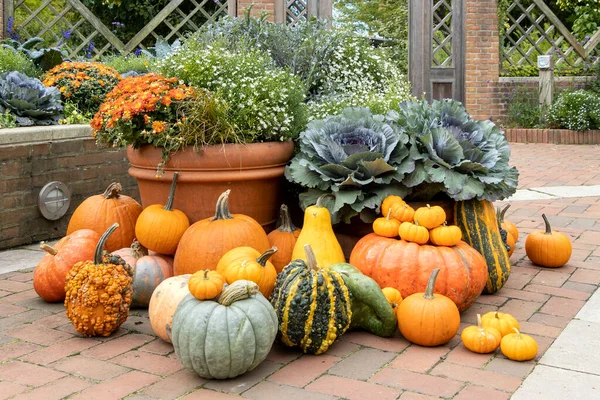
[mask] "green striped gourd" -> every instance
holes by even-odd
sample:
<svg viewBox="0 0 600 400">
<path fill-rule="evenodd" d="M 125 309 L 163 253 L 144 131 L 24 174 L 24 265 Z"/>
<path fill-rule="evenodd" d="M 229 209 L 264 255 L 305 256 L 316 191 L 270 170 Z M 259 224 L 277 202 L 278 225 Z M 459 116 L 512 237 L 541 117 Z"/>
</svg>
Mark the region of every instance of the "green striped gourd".
<svg viewBox="0 0 600 400">
<path fill-rule="evenodd" d="M 343 279 L 339 273 L 328 269 L 319 269 L 313 252 L 309 245 L 304 245 L 308 262 L 298 259 L 293 261 L 282 270 L 277 279 L 271 299 L 271 303 L 275 309 L 279 322 L 278 341 L 287 346 L 300 348 L 304 353 L 315 354 L 320 354 L 326 351 L 350 326 L 352 311 L 349 291 Z"/>
<path fill-rule="evenodd" d="M 501 236 L 495 209 L 491 202 L 485 200 L 481 201 L 477 200 L 470 200 L 466 201 L 460 201 L 455 203 L 455 225 L 459 226 L 462 232 L 464 241 L 481 253 L 487 262 L 489 276 L 485 287 L 483 293 L 490 294 L 494 293 L 501 289 L 508 278 L 511 270 L 510 262 L 507 250 Z"/>
</svg>

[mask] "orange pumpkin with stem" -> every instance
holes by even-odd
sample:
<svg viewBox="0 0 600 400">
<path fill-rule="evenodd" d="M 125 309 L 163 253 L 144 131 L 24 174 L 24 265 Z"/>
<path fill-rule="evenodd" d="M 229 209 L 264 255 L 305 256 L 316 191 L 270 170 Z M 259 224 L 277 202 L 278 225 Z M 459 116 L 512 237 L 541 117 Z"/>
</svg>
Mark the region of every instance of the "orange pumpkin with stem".
<svg viewBox="0 0 600 400">
<path fill-rule="evenodd" d="M 453 246 L 457 244 L 461 241 L 462 237 L 462 232 L 458 226 L 452 225 L 448 225 L 445 221 L 442 226 L 437 227 L 429 231 L 429 239 L 433 245 L 442 246 Z"/>
<path fill-rule="evenodd" d="M 244 246 L 230 250 L 222 257 L 217 266 L 217 272 L 223 276 L 229 285 L 238 280 L 248 280 L 257 283 L 260 291 L 265 298 L 269 298 L 273 290 L 277 276 L 275 268 L 269 260 L 278 250 L 275 246 L 261 254 L 261 253 L 250 247 Z"/>
<path fill-rule="evenodd" d="M 482 316 L 482 326 L 494 328 L 500 332 L 502 336 L 511 333 L 515 328 L 520 329 L 519 323 L 511 314 L 505 313 L 495 311 L 493 312 L 488 312 Z"/>
<path fill-rule="evenodd" d="M 572 245 L 570 239 L 564 234 L 552 231 L 550 224 L 546 216 L 542 214 L 545 225 L 545 232 L 541 231 L 534 231 L 527 236 L 525 245 L 527 257 L 535 264 L 546 267 L 558 267 L 562 266 L 568 262 L 572 253 Z"/>
<path fill-rule="evenodd" d="M 166 205 L 158 204 L 151 205 L 145 208 L 139 216 L 135 226 L 135 232 L 137 240 L 146 248 L 150 250 L 161 254 L 174 255 L 181 238 L 184 233 L 190 225 L 188 217 L 181 211 L 173 208 L 174 197 L 179 173 L 175 171 Z"/>
<path fill-rule="evenodd" d="M 483 354 L 493 352 L 499 347 L 502 337 L 501 333 L 496 329 L 492 327 L 483 327 L 482 324 L 481 315 L 477 313 L 477 325 L 466 327 L 461 334 L 461 339 L 464 346 L 469 350 L 474 352 Z"/>
<path fill-rule="evenodd" d="M 445 296 L 433 292 L 436 279 L 440 270 L 435 268 L 431 274 L 425 292 L 412 294 L 403 300 L 398 307 L 397 311 L 398 323 L 401 334 L 410 342 L 423 346 L 436 346 L 444 344 L 450 341 L 456 334 L 460 326 L 460 313 L 454 302 Z"/>
<path fill-rule="evenodd" d="M 188 288 L 191 294 L 198 300 L 206 300 L 213 299 L 220 295 L 226 282 L 224 277 L 216 271 L 207 269 L 203 271 L 198 271 L 191 276 L 188 283 Z"/>
<path fill-rule="evenodd" d="M 446 214 L 443 208 L 439 206 L 431 206 L 427 203 L 426 207 L 419 207 L 415 212 L 414 216 L 414 220 L 419 222 L 420 225 L 428 229 L 432 229 L 437 227 L 443 224 L 446 220 Z"/>
<path fill-rule="evenodd" d="M 538 352 L 538 345 L 534 338 L 528 335 L 521 333 L 518 329 L 514 328 L 514 333 L 509 333 L 503 337 L 500 344 L 501 352 L 508 358 L 515 361 L 526 361 L 534 359 Z"/>
<path fill-rule="evenodd" d="M 46 253 L 34 270 L 33 281 L 33 285 L 36 292 L 42 299 L 48 302 L 55 302 L 64 300 L 65 296 L 65 278 L 72 267 L 79 262 L 93 259 L 96 246 L 100 238 L 100 234 L 92 230 L 86 229 L 76 231 L 60 240 L 53 247 L 43 242 L 40 246 Z"/>
<path fill-rule="evenodd" d="M 68 235 L 79 229 L 92 229 L 101 235 L 114 223 L 119 223 L 119 230 L 110 236 L 106 243 L 106 250 L 110 252 L 129 246 L 133 241 L 135 237 L 135 225 L 138 217 L 142 211 L 142 206 L 134 199 L 128 196 L 121 194 L 122 188 L 120 183 L 115 182 L 110 184 L 106 190 L 102 194 L 89 197 L 80 204 L 71 217 L 67 230 Z"/>
<path fill-rule="evenodd" d="M 401 294 L 400 291 L 395 288 L 390 287 L 386 287 L 382 289 L 382 291 L 384 295 L 392 307 L 392 308 L 396 308 L 402 301 L 403 299 Z"/>
<path fill-rule="evenodd" d="M 373 223 L 373 230 L 377 235 L 385 237 L 392 238 L 397 237 L 399 233 L 400 222 L 394 218 L 390 218 L 393 209 L 389 209 L 386 217 L 381 217 L 376 219 Z"/>
<path fill-rule="evenodd" d="M 283 268 L 291 262 L 293 250 L 301 230 L 295 227 L 291 220 L 287 205 L 283 204 L 280 209 L 280 214 L 278 223 L 278 227 L 267 235 L 271 246 L 275 246 L 279 250 L 269 259 L 279 274 Z"/>
<path fill-rule="evenodd" d="M 181 239 L 175 255 L 174 266 L 174 275 L 193 273 L 199 270 L 209 269 L 214 270 L 225 253 L 232 249 L 242 246 L 248 246 L 260 252 L 264 252 L 270 247 L 268 237 L 259 223 L 251 217 L 241 214 L 230 214 L 228 203 L 230 189 L 221 194 L 217 202 L 215 216 L 198 221 L 190 226 Z"/>
<path fill-rule="evenodd" d="M 408 242 L 413 242 L 419 244 L 426 244 L 429 240 L 429 233 L 428 229 L 423 226 L 420 226 L 419 222 L 415 220 L 415 223 L 407 222 L 402 222 L 399 228 L 399 232 L 400 238 Z"/>
</svg>

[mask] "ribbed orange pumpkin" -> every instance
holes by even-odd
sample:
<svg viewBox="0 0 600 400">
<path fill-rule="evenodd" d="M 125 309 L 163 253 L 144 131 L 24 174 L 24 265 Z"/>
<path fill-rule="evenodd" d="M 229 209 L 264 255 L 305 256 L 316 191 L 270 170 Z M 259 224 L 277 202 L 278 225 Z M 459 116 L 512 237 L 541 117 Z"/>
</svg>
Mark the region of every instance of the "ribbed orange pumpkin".
<svg viewBox="0 0 600 400">
<path fill-rule="evenodd" d="M 283 268 L 291 262 L 292 258 L 292 253 L 298 237 L 302 231 L 299 228 L 295 227 L 291 220 L 287 205 L 283 204 L 280 209 L 280 214 L 278 223 L 278 227 L 267 235 L 271 246 L 275 246 L 279 250 L 269 259 L 279 274 Z"/>
<path fill-rule="evenodd" d="M 138 217 L 142 211 L 142 206 L 134 199 L 128 196 L 120 194 L 122 187 L 120 183 L 113 182 L 102 194 L 89 197 L 80 204 L 71 217 L 67 230 L 67 235 L 81 229 L 90 229 L 95 231 L 101 235 L 114 223 L 118 223 L 119 227 L 118 231 L 111 235 L 106 244 L 106 250 L 110 252 L 129 246 L 132 243 L 135 236 L 135 225 Z"/>
<path fill-rule="evenodd" d="M 133 282 L 133 294 L 131 307 L 148 307 L 152 294 L 156 288 L 163 280 L 173 276 L 173 258 L 169 256 L 155 253 L 149 256 L 147 251 L 138 241 L 134 241 L 129 248 L 124 248 L 111 253 L 119 256 L 134 269 Z"/>
<path fill-rule="evenodd" d="M 274 266 L 268 259 L 278 251 L 276 246 L 262 253 L 248 246 L 242 246 L 229 251 L 222 257 L 217 266 L 217 272 L 223 276 L 229 285 L 238 280 L 248 280 L 257 283 L 260 291 L 265 298 L 269 298 L 273 290 L 277 277 L 277 273 Z"/>
<path fill-rule="evenodd" d="M 151 297 L 148 309 L 148 313 L 152 329 L 157 336 L 168 343 L 172 343 L 171 336 L 173 316 L 179 304 L 190 292 L 188 286 L 191 275 L 187 274 L 165 279 L 154 291 Z"/>
<path fill-rule="evenodd" d="M 455 246 L 449 247 L 443 246 L 421 245 L 400 240 L 385 238 L 373 234 L 369 234 L 361 239 L 355 246 L 350 257 L 350 263 L 360 270 L 364 274 L 372 278 L 382 287 L 393 287 L 399 290 L 403 298 L 418 292 L 424 292 L 433 268 L 439 268 L 440 272 L 436 282 L 435 291 L 448 297 L 456 304 L 460 311 L 468 309 L 478 298 L 488 278 L 487 266 L 481 254 L 462 241 Z"/>
<path fill-rule="evenodd" d="M 156 204 L 146 207 L 138 217 L 135 227 L 135 232 L 137 240 L 146 248 L 161 254 L 174 255 L 180 240 L 184 233 L 190 225 L 188 217 L 181 211 L 173 208 L 173 204 L 178 176 L 178 172 L 174 172 L 173 178 L 167 202 L 165 206 L 161 204 Z"/>
<path fill-rule="evenodd" d="M 572 253 L 572 245 L 568 236 L 560 232 L 552 231 L 550 224 L 546 216 L 542 214 L 545 225 L 545 231 L 533 231 L 527 236 L 525 246 L 527 256 L 534 264 L 546 267 L 561 267 L 569 261 Z"/>
<path fill-rule="evenodd" d="M 218 263 L 225 253 L 234 248 L 244 246 L 249 246 L 262 253 L 270 247 L 268 237 L 259 223 L 251 217 L 241 214 L 231 214 L 228 206 L 229 190 L 221 194 L 217 202 L 215 217 L 198 221 L 189 227 L 181 238 L 175 257 L 174 270 L 174 275 L 191 274 L 199 270 L 216 269 Z"/>
<path fill-rule="evenodd" d="M 44 243 L 40 246 L 46 253 L 40 262 L 36 267 L 33 277 L 33 285 L 36 292 L 41 298 L 48 302 L 55 302 L 64 300 L 65 296 L 65 277 L 73 266 L 78 262 L 91 260 L 94 258 L 95 248 L 100 238 L 100 234 L 92 230 L 87 229 L 83 229 L 66 236 L 60 240 L 52 247 Z"/>
</svg>

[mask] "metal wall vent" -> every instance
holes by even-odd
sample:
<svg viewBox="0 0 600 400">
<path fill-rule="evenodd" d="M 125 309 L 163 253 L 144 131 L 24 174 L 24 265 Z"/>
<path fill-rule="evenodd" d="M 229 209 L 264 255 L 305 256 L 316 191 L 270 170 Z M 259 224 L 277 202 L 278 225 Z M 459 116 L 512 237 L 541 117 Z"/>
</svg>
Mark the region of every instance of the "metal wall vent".
<svg viewBox="0 0 600 400">
<path fill-rule="evenodd" d="M 68 210 L 71 199 L 71 195 L 67 186 L 63 183 L 59 181 L 54 181 L 45 185 L 41 190 L 38 197 L 38 207 L 42 215 L 49 220 L 57 220 L 64 216 Z"/>
</svg>

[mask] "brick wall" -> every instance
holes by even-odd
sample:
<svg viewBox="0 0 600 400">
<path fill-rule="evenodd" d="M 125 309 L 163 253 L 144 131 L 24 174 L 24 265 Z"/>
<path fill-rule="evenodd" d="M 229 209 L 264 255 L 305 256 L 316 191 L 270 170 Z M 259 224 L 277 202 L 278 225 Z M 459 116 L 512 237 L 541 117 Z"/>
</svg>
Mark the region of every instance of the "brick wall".
<svg viewBox="0 0 600 400">
<path fill-rule="evenodd" d="M 139 200 L 137 184 L 127 173 L 129 165 L 124 150 L 101 150 L 97 148 L 93 139 L 88 134 L 82 137 L 61 140 L 13 144 L 0 144 L 0 249 L 61 237 L 65 234 L 70 216 L 78 205 L 88 196 L 101 193 L 112 181 L 119 181 L 124 187 L 124 194 L 130 195 Z M 67 214 L 59 220 L 53 221 L 46 220 L 39 211 L 37 205 L 37 197 L 42 187 L 47 183 L 55 180 L 61 181 L 67 185 L 71 192 L 71 204 Z M 3 135 L 10 130 L 2 130 Z"/>
<path fill-rule="evenodd" d="M 497 7 L 497 0 L 466 0 L 466 19 L 465 23 L 466 35 L 466 99 L 465 104 L 467 109 L 475 118 L 486 119 L 498 113 L 500 99 L 493 96 L 499 75 L 499 41 Z"/>
<path fill-rule="evenodd" d="M 275 1 L 284 1 L 282 0 L 237 0 L 237 8 L 238 16 L 242 16 L 245 10 L 251 5 L 253 5 L 251 13 L 252 16 L 258 16 L 263 10 L 270 14 L 268 20 L 274 21 L 275 7 Z"/>
<path fill-rule="evenodd" d="M 4 37 L 5 26 L 4 15 L 4 2 L 5 0 L 0 0 L 0 39 L 3 39 Z"/>
</svg>

